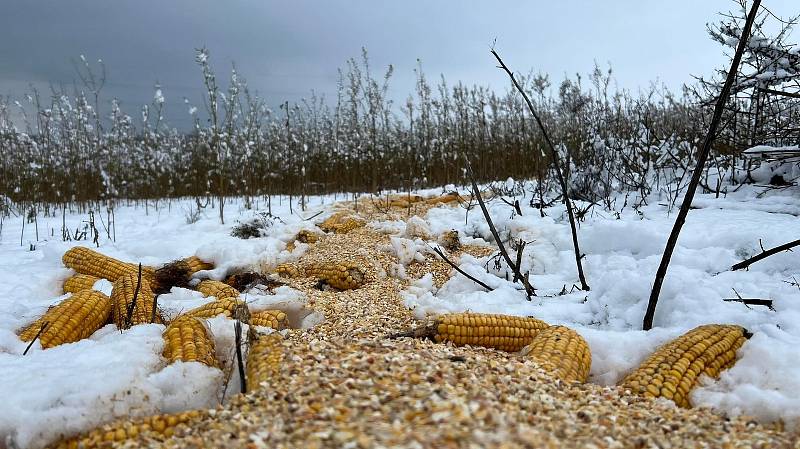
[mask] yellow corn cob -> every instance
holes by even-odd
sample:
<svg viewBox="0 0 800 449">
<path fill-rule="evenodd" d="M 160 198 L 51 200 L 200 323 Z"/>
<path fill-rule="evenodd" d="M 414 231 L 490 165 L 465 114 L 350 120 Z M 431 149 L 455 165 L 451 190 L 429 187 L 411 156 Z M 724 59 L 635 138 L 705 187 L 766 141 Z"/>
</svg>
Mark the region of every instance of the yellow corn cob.
<svg viewBox="0 0 800 449">
<path fill-rule="evenodd" d="M 315 243 L 319 240 L 319 236 L 317 233 L 307 230 L 300 230 L 295 239 L 295 240 L 304 243 L 311 244 Z"/>
<path fill-rule="evenodd" d="M 461 246 L 459 238 L 458 230 L 450 230 L 442 234 L 439 239 L 439 244 L 449 251 L 453 252 L 458 250 Z"/>
<path fill-rule="evenodd" d="M 140 434 L 146 434 L 149 440 L 163 441 L 175 434 L 176 429 L 192 421 L 198 421 L 209 414 L 203 410 L 197 410 L 175 414 L 166 414 L 150 416 L 145 418 L 119 420 L 99 427 L 85 434 L 59 441 L 53 444 L 50 448 L 57 449 L 95 449 L 107 447 L 137 438 Z"/>
<path fill-rule="evenodd" d="M 264 326 L 279 330 L 286 329 L 288 326 L 288 318 L 286 313 L 280 310 L 262 310 L 264 311 L 254 312 L 250 314 L 248 325 L 249 324 L 256 326 Z"/>
<path fill-rule="evenodd" d="M 333 262 L 317 263 L 311 264 L 305 267 L 305 272 L 307 276 L 316 277 L 330 286 L 340 290 L 347 290 L 359 288 L 364 284 L 366 276 L 364 270 L 353 262 Z"/>
<path fill-rule="evenodd" d="M 80 273 L 107 279 L 113 282 L 125 273 L 132 271 L 138 271 L 138 265 L 136 264 L 123 262 L 113 258 L 109 257 L 85 247 L 74 247 L 63 254 L 62 261 L 66 267 L 71 268 Z M 155 274 L 155 268 L 143 266 L 143 278 L 146 278 L 152 284 Z"/>
<path fill-rule="evenodd" d="M 229 297 L 223 297 L 198 307 L 189 311 L 184 314 L 185 315 L 197 318 L 211 318 L 219 315 L 223 315 L 227 317 L 233 317 L 237 308 L 245 304 L 237 298 Z"/>
<path fill-rule="evenodd" d="M 366 222 L 362 220 L 353 217 L 347 213 L 343 212 L 339 212 L 334 214 L 319 225 L 322 230 L 326 232 L 333 232 L 337 234 L 345 234 L 357 228 L 365 226 Z"/>
<path fill-rule="evenodd" d="M 389 202 L 403 201 L 407 203 L 416 203 L 421 202 L 426 199 L 420 195 L 397 194 L 395 195 L 389 195 Z"/>
<path fill-rule="evenodd" d="M 430 205 L 443 204 L 447 204 L 459 201 L 460 197 L 457 192 L 452 192 L 444 195 L 439 196 L 430 198 L 425 200 L 425 203 Z"/>
<path fill-rule="evenodd" d="M 193 274 L 205 270 L 210 270 L 214 269 L 214 263 L 206 262 L 195 256 L 191 256 L 182 260 L 184 261 L 189 268 L 190 274 Z"/>
<path fill-rule="evenodd" d="M 155 315 L 155 324 L 164 322 L 158 313 L 153 316 L 154 302 L 155 296 L 152 291 L 148 282 L 143 276 L 139 288 L 138 294 L 136 294 L 136 289 L 138 281 L 138 275 L 130 272 L 121 276 L 114 282 L 112 292 L 111 298 L 113 305 L 112 318 L 118 329 L 126 329 L 133 325 L 150 323 Z M 127 321 L 129 310 L 134 299 L 134 295 L 136 299 L 130 318 L 130 322 Z"/>
<path fill-rule="evenodd" d="M 48 310 L 45 314 L 20 332 L 19 336 L 22 341 L 32 341 L 45 323 L 48 323 L 39 338 L 42 348 L 47 349 L 61 344 L 75 342 L 90 336 L 107 322 L 112 308 L 112 303 L 109 297 L 100 292 L 92 290 L 82 290 Z"/>
<path fill-rule="evenodd" d="M 557 378 L 567 382 L 586 382 L 591 368 L 591 353 L 587 343 L 576 331 L 563 326 L 551 326 L 538 332 L 531 342 L 521 350 L 521 354 L 529 357 L 543 369 Z"/>
<path fill-rule="evenodd" d="M 277 266 L 276 269 L 277 274 L 282 277 L 292 278 L 303 277 L 305 276 L 305 271 L 302 267 L 295 264 L 289 263 L 285 263 Z"/>
<path fill-rule="evenodd" d="M 642 363 L 636 370 L 626 376 L 620 383 L 623 388 L 630 389 L 633 393 L 647 397 L 664 397 L 674 401 L 677 405 L 687 408 L 691 406 L 689 395 L 703 373 L 715 379 L 724 370 L 732 366 L 736 360 L 736 352 L 750 335 L 743 327 L 732 325 L 705 325 L 696 328 L 674 340 L 662 346 Z"/>
<path fill-rule="evenodd" d="M 246 378 L 248 386 L 248 390 L 256 389 L 261 383 L 276 377 L 280 369 L 280 365 L 284 358 L 284 349 L 282 344 L 283 338 L 279 333 L 275 332 L 268 335 L 260 335 L 255 341 L 251 342 L 247 358 L 246 373 Z"/>
<path fill-rule="evenodd" d="M 76 293 L 83 290 L 92 289 L 95 283 L 101 279 L 99 277 L 83 274 L 77 274 L 66 279 L 63 285 L 63 293 Z"/>
<path fill-rule="evenodd" d="M 405 337 L 428 338 L 438 342 L 451 342 L 457 345 L 466 345 L 486 347 L 511 352 L 517 352 L 530 343 L 538 332 L 550 326 L 546 323 L 533 317 L 523 317 L 493 314 L 482 314 L 466 312 L 445 314 L 438 317 L 431 323 L 421 328 L 405 333 L 397 334 L 392 337 Z"/>
<path fill-rule="evenodd" d="M 182 315 L 172 321 L 163 333 L 163 337 L 165 346 L 162 355 L 171 363 L 178 361 L 190 362 L 195 361 L 214 367 L 218 366 L 215 356 L 215 345 L 210 332 L 202 321 L 194 317 Z"/>
<path fill-rule="evenodd" d="M 197 290 L 206 297 L 212 296 L 218 299 L 227 298 L 239 298 L 240 292 L 224 282 L 213 280 L 202 280 L 197 286 Z"/>
<path fill-rule="evenodd" d="M 152 280 L 149 279 L 151 287 L 155 293 L 163 293 L 168 292 L 173 286 L 182 287 L 188 287 L 191 279 L 194 274 L 202 270 L 209 270 L 214 268 L 213 264 L 203 261 L 196 256 L 192 256 L 187 258 L 176 260 L 166 264 L 154 271 Z"/>
</svg>

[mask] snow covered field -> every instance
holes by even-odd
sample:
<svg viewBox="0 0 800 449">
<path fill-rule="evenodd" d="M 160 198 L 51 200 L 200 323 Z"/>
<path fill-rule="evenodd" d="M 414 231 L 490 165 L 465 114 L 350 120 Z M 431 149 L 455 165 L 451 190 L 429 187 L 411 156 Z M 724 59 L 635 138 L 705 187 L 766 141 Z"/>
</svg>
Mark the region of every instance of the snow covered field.
<svg viewBox="0 0 800 449">
<path fill-rule="evenodd" d="M 693 405 L 708 406 L 733 415 L 746 414 L 765 420 L 783 419 L 791 428 L 800 420 L 800 298 L 800 252 L 785 252 L 753 264 L 748 271 L 730 271 L 731 265 L 760 252 L 759 240 L 766 249 L 796 239 L 800 233 L 800 194 L 791 190 L 755 198 L 762 189 L 746 187 L 719 200 L 712 195 L 697 195 L 674 254 L 660 298 L 653 331 L 640 331 L 654 276 L 677 210 L 671 216 L 664 204 L 655 199 L 638 214 L 629 208 L 618 218 L 601 210 L 580 224 L 579 236 L 590 293 L 571 287 L 578 283 L 569 227 L 562 205 L 547 209 L 545 218 L 521 200 L 523 216 L 512 217 L 512 209 L 498 200 L 488 207 L 498 229 L 529 242 L 525 249 L 521 272 L 530 270 L 532 283 L 540 295 L 529 302 L 518 286 L 504 280 L 505 270 L 496 271 L 491 263 L 487 275 L 484 260 L 462 260 L 461 268 L 496 289 L 488 293 L 459 274 L 436 291 L 428 278 L 416 282 L 405 295 L 407 306 L 415 308 L 418 315 L 463 310 L 533 316 L 554 324 L 565 324 L 578 330 L 589 342 L 592 352 L 591 382 L 613 385 L 663 343 L 698 325 L 713 323 L 740 324 L 755 334 L 740 350 L 740 361 L 717 381 L 696 390 L 692 396 Z M 433 234 L 452 228 L 487 240 L 492 236 L 479 211 L 472 211 L 466 225 L 463 209 L 433 209 L 427 217 Z M 772 298 L 774 309 L 722 301 L 726 298 L 734 298 Z"/>
<path fill-rule="evenodd" d="M 21 356 L 27 345 L 16 338 L 15 331 L 32 321 L 66 296 L 61 296 L 62 282 L 73 273 L 62 265 L 61 257 L 68 248 L 78 245 L 94 247 L 91 241 L 62 242 L 60 237 L 61 217 L 38 218 L 40 236 L 49 236 L 52 228 L 55 235 L 35 242 L 34 227 L 26 224 L 23 240 L 24 246 L 20 246 L 21 217 L 4 221 L 0 245 L 0 371 L 6 380 L 0 390 L 0 448 L 3 442 L 21 447 L 39 447 L 57 438 L 59 434 L 85 431 L 116 417 L 138 416 L 216 406 L 224 396 L 239 392 L 238 377 L 232 376 L 225 392 L 221 372 L 198 363 L 177 363 L 167 367 L 162 356 L 162 325 L 141 325 L 121 334 L 112 324 L 97 331 L 90 339 L 41 351 L 37 341 L 29 354 Z M 293 255 L 283 249 L 300 229 L 314 227 L 312 222 L 303 220 L 332 202 L 333 198 L 312 198 L 306 212 L 290 214 L 286 198 L 273 200 L 273 212 L 286 224 L 276 220 L 269 237 L 243 240 L 229 236 L 233 224 L 254 218 L 258 213 L 244 208 L 240 200 L 226 204 L 226 225 L 219 225 L 218 210 L 206 209 L 196 223 L 187 223 L 186 215 L 195 204 L 191 201 L 173 201 L 169 211 L 163 200 L 157 212 L 151 202 L 147 216 L 143 207 L 120 207 L 116 212 L 116 243 L 108 240 L 99 222 L 101 253 L 124 260 L 156 265 L 195 254 L 216 263 L 217 269 L 207 274 L 219 278 L 229 269 L 263 264 L 267 266 L 292 259 L 303 250 L 300 244 Z M 192 290 L 175 288 L 171 293 L 159 296 L 158 303 L 170 316 L 212 300 Z M 217 343 L 217 359 L 233 363 L 234 333 L 230 320 L 219 317 L 208 321 Z M 282 286 L 274 295 L 246 298 L 252 311 L 262 309 L 275 302 L 291 306 L 304 301 L 299 292 Z M 73 230 L 89 217 L 85 213 L 66 216 L 67 227 Z M 111 284 L 100 280 L 94 287 L 110 294 Z M 36 244 L 36 251 L 29 251 L 29 243 Z"/>
<path fill-rule="evenodd" d="M 566 324 L 578 330 L 590 343 L 593 359 L 591 382 L 612 385 L 662 343 L 698 325 L 709 323 L 739 323 L 755 334 L 740 350 L 741 360 L 718 381 L 708 383 L 693 394 L 692 402 L 728 413 L 753 415 L 765 420 L 784 419 L 790 426 L 800 418 L 800 291 L 800 253 L 782 253 L 752 265 L 749 271 L 728 271 L 731 265 L 760 251 L 759 238 L 766 249 L 797 238 L 800 228 L 800 194 L 795 191 L 776 192 L 757 199 L 753 189 L 746 187 L 724 198 L 699 195 L 682 233 L 661 296 L 653 331 L 640 331 L 650 287 L 674 216 L 656 198 L 638 214 L 627 208 L 619 217 L 599 210 L 580 224 L 579 234 L 590 291 L 570 290 L 577 280 L 568 225 L 561 204 L 547 209 L 544 219 L 521 196 L 522 217 L 498 200 L 488 204 L 499 231 L 529 242 L 523 257 L 523 271 L 529 270 L 538 295 L 531 301 L 491 263 L 486 273 L 486 259 L 462 258 L 461 267 L 495 289 L 489 293 L 457 273 L 439 290 L 429 277 L 418 280 L 403 294 L 417 315 L 466 310 L 534 316 L 554 324 Z M 72 273 L 61 265 L 61 254 L 75 244 L 91 246 L 91 242 L 60 242 L 61 216 L 38 219 L 40 235 L 56 235 L 36 242 L 28 224 L 20 246 L 21 217 L 5 220 L 0 237 L 0 370 L 5 380 L 0 386 L 0 440 L 21 447 L 38 447 L 54 439 L 60 433 L 89 429 L 113 417 L 169 412 L 218 404 L 223 394 L 223 376 L 217 371 L 195 363 L 166 365 L 160 356 L 162 325 L 142 325 L 120 334 L 112 325 L 99 330 L 90 339 L 42 351 L 35 347 L 24 357 L 25 346 L 14 333 L 61 299 L 62 282 Z M 116 243 L 105 238 L 101 227 L 101 252 L 117 258 L 155 265 L 195 254 L 218 265 L 210 275 L 220 278 L 228 268 L 270 266 L 296 257 L 304 249 L 302 244 L 291 254 L 284 247 L 300 229 L 313 227 L 314 220 L 303 220 L 332 205 L 332 197 L 314 197 L 304 214 L 273 201 L 273 214 L 280 217 L 265 238 L 242 240 L 229 236 L 232 225 L 256 215 L 237 201 L 226 205 L 226 225 L 220 225 L 216 210 L 207 209 L 197 222 L 188 224 L 185 215 L 193 202 L 173 201 L 170 211 L 162 204 L 158 210 L 119 206 L 116 212 Z M 466 219 L 463 207 L 433 209 L 414 226 L 427 227 L 433 235 L 458 228 L 464 242 L 485 244 L 490 232 L 477 207 Z M 408 263 L 423 246 L 409 238 L 403 222 L 384 222 L 371 225 L 396 235 L 394 249 Z M 159 297 L 159 304 L 173 314 L 208 301 L 191 290 L 177 289 Z M 219 358 L 230 361 L 234 334 L 229 320 L 211 319 Z M 248 298 L 255 309 L 274 302 L 301 303 L 304 299 L 295 291 L 284 286 L 272 297 Z M 775 310 L 722 300 L 736 297 L 736 292 L 743 297 L 772 299 Z M 87 215 L 67 215 L 67 226 L 74 229 Z M 234 375 L 226 394 L 238 390 Z M 35 251 L 29 251 L 29 243 L 36 243 Z"/>
</svg>

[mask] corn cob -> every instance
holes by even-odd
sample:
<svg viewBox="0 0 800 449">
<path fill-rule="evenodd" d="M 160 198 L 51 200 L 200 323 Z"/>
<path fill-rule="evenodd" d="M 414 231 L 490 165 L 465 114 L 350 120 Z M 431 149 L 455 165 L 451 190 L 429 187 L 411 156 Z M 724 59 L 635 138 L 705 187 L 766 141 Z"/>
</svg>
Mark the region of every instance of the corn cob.
<svg viewBox="0 0 800 449">
<path fill-rule="evenodd" d="M 63 293 L 76 293 L 83 290 L 92 289 L 95 283 L 101 279 L 99 277 L 83 274 L 77 274 L 66 279 L 63 285 Z"/>
<path fill-rule="evenodd" d="M 233 317 L 237 307 L 243 306 L 245 304 L 237 298 L 229 297 L 223 297 L 198 307 L 187 312 L 183 315 L 199 318 L 212 318 L 219 315 L 223 315 L 230 318 Z"/>
<path fill-rule="evenodd" d="M 188 266 L 191 274 L 194 274 L 200 271 L 206 270 L 210 270 L 214 269 L 213 263 L 207 262 L 202 260 L 196 256 L 193 256 L 183 259 L 184 263 Z"/>
<path fill-rule="evenodd" d="M 456 192 L 452 192 L 444 195 L 439 196 L 430 198 L 425 200 L 425 203 L 430 205 L 443 204 L 447 204 L 459 201 L 460 195 Z"/>
<path fill-rule="evenodd" d="M 261 310 L 263 311 L 254 312 L 250 314 L 248 325 L 261 326 L 270 327 L 277 330 L 287 329 L 288 325 L 288 318 L 286 313 L 280 310 Z"/>
<path fill-rule="evenodd" d="M 227 298 L 239 298 L 240 292 L 224 282 L 213 280 L 202 280 L 197 286 L 197 290 L 206 297 L 212 296 L 218 299 Z"/>
<path fill-rule="evenodd" d="M 153 280 L 149 280 L 152 290 L 158 294 L 167 292 L 174 286 L 187 288 L 189 286 L 189 282 L 194 274 L 203 270 L 209 270 L 214 268 L 213 264 L 203 261 L 196 256 L 192 256 L 187 258 L 176 260 L 166 264 L 156 270 L 153 275 Z"/>
<path fill-rule="evenodd" d="M 158 323 L 164 323 L 159 313 L 154 313 L 155 297 L 148 282 L 143 276 L 137 292 L 136 290 L 139 279 L 137 274 L 130 272 L 120 277 L 114 282 L 111 297 L 113 305 L 112 318 L 118 329 L 126 329 L 134 325 L 153 322 Z M 130 320 L 127 319 L 130 313 Z"/>
<path fill-rule="evenodd" d="M 319 225 L 322 230 L 326 232 L 333 232 L 337 234 L 345 234 L 357 228 L 365 226 L 366 222 L 362 220 L 355 218 L 348 214 L 343 212 L 339 212 L 334 214 Z"/>
<path fill-rule="evenodd" d="M 82 435 L 56 442 L 50 447 L 54 449 L 93 449 L 107 447 L 137 438 L 139 435 L 146 434 L 148 439 L 160 442 L 169 438 L 175 434 L 176 429 L 193 421 L 199 420 L 208 415 L 206 411 L 197 410 L 175 414 L 164 414 L 129 420 L 120 420 L 106 424 Z"/>
<path fill-rule="evenodd" d="M 408 332 L 393 335 L 392 338 L 403 337 L 428 338 L 438 342 L 451 342 L 458 346 L 465 345 L 486 347 L 511 352 L 517 352 L 530 343 L 539 332 L 550 326 L 546 323 L 533 317 L 523 317 L 493 314 L 482 314 L 466 312 L 445 314 L 438 317 L 431 323 L 419 329 Z"/>
<path fill-rule="evenodd" d="M 450 230 L 442 234 L 439 239 L 439 244 L 446 249 L 451 252 L 456 251 L 461 248 L 458 231 L 456 230 Z"/>
<path fill-rule="evenodd" d="M 674 401 L 677 405 L 687 408 L 691 406 L 689 395 L 698 382 L 700 375 L 705 374 L 713 378 L 719 377 L 720 372 L 732 366 L 736 360 L 736 352 L 750 335 L 743 327 L 732 325 L 704 325 L 694 329 L 661 347 L 649 357 L 634 371 L 626 376 L 620 383 L 623 388 L 630 389 L 633 393 L 647 397 L 664 397 Z"/>
<path fill-rule="evenodd" d="M 255 389 L 263 382 L 276 377 L 280 369 L 280 365 L 284 358 L 284 349 L 282 343 L 283 338 L 280 333 L 275 332 L 268 335 L 260 335 L 256 340 L 251 343 L 247 357 L 246 374 L 246 379 L 249 390 Z"/>
<path fill-rule="evenodd" d="M 294 240 L 304 243 L 310 244 L 315 243 L 319 240 L 319 236 L 317 233 L 307 230 L 300 230 Z"/>
<path fill-rule="evenodd" d="M 424 201 L 423 197 L 419 195 L 411 195 L 410 197 L 406 195 L 397 195 L 389 198 L 388 206 L 391 208 L 399 208 L 403 209 Z"/>
<path fill-rule="evenodd" d="M 138 270 L 137 264 L 123 262 L 119 260 L 109 257 L 85 247 L 74 247 L 63 254 L 62 261 L 66 267 L 71 268 L 80 273 L 107 279 L 113 282 L 125 273 Z M 151 267 L 143 266 L 143 277 L 152 283 L 155 275 L 155 269 Z"/>
<path fill-rule="evenodd" d="M 163 337 L 165 345 L 162 355 L 171 363 L 178 361 L 190 362 L 195 361 L 214 367 L 218 366 L 215 356 L 215 345 L 210 332 L 202 321 L 194 317 L 182 315 L 172 321 L 163 333 Z"/>
<path fill-rule="evenodd" d="M 276 269 L 277 274 L 281 277 L 292 278 L 302 277 L 306 276 L 304 268 L 298 265 L 290 263 L 285 263 L 277 266 Z"/>
<path fill-rule="evenodd" d="M 543 369 L 562 381 L 569 382 L 586 382 L 591 368 L 591 353 L 587 343 L 576 331 L 563 326 L 551 326 L 538 332 L 531 342 L 521 350 L 521 354 L 529 357 Z"/>
<path fill-rule="evenodd" d="M 328 262 L 324 263 L 319 263 L 311 264 L 305 267 L 305 275 L 317 278 L 334 288 L 341 290 L 347 290 L 359 288 L 364 284 L 366 276 L 364 270 L 354 263 L 350 262 L 337 262 L 335 263 Z"/>
<path fill-rule="evenodd" d="M 225 281 L 224 283 L 241 292 L 255 285 L 261 285 L 270 286 L 272 282 L 271 279 L 257 272 L 243 272 L 230 275 Z"/>
<path fill-rule="evenodd" d="M 57 305 L 51 308 L 41 317 L 23 329 L 19 334 L 21 341 L 32 341 L 41 330 L 39 338 L 42 348 L 45 349 L 67 343 L 75 342 L 90 336 L 107 322 L 112 308 L 112 303 L 109 297 L 100 292 L 92 290 L 84 290 L 74 294 Z"/>
</svg>

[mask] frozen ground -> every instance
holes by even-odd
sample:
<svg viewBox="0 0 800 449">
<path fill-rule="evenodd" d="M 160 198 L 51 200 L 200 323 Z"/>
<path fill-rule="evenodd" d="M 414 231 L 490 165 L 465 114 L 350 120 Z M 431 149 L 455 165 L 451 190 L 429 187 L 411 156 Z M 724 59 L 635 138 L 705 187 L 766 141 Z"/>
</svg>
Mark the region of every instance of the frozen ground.
<svg viewBox="0 0 800 449">
<path fill-rule="evenodd" d="M 560 205 L 547 209 L 544 219 L 521 195 L 522 216 L 514 216 L 510 207 L 497 200 L 488 205 L 500 231 L 529 242 L 523 258 L 523 270 L 529 270 L 538 294 L 531 302 L 491 264 L 486 271 L 486 259 L 462 258 L 460 266 L 496 289 L 488 293 L 458 274 L 437 290 L 429 278 L 416 281 L 405 293 L 406 302 L 418 316 L 464 310 L 535 316 L 552 323 L 568 324 L 583 334 L 590 344 L 593 356 L 592 382 L 612 385 L 662 343 L 697 325 L 708 323 L 737 323 L 756 334 L 740 351 L 741 360 L 717 382 L 710 382 L 692 396 L 694 403 L 732 414 L 753 415 L 766 420 L 783 419 L 790 425 L 800 419 L 800 287 L 791 283 L 800 278 L 800 255 L 796 252 L 776 255 L 753 265 L 749 271 L 729 272 L 730 265 L 760 251 L 759 238 L 767 248 L 798 238 L 800 231 L 800 192 L 783 190 L 757 199 L 754 190 L 745 188 L 722 199 L 699 195 L 683 231 L 666 280 L 652 332 L 639 331 L 653 277 L 674 216 L 655 198 L 638 213 L 626 208 L 619 217 L 599 210 L 580 224 L 580 240 L 590 292 L 571 289 L 577 281 L 568 225 Z M 20 245 L 22 218 L 6 219 L 0 237 L 0 371 L 6 380 L 0 386 L 0 438 L 22 447 L 37 447 L 66 432 L 88 429 L 114 416 L 143 415 L 218 404 L 223 394 L 223 375 L 218 371 L 193 363 L 166 366 L 160 356 L 162 325 L 139 326 L 122 334 L 109 325 L 83 341 L 42 351 L 35 346 L 30 354 L 22 356 L 25 346 L 14 333 L 61 299 L 61 283 L 72 273 L 61 265 L 61 255 L 71 246 L 88 242 L 60 242 L 61 216 L 38 219 L 40 239 L 37 243 L 28 223 Z M 121 259 L 155 265 L 195 254 L 216 263 L 219 268 L 209 274 L 220 278 L 228 268 L 279 263 L 297 256 L 285 251 L 285 245 L 299 229 L 312 227 L 314 222 L 303 220 L 328 207 L 334 199 L 315 197 L 304 214 L 274 200 L 273 213 L 281 218 L 264 238 L 241 240 L 228 236 L 233 224 L 256 215 L 237 201 L 226 205 L 226 225 L 220 225 L 216 210 L 207 209 L 196 223 L 187 223 L 186 213 L 194 202 L 174 201 L 168 210 L 162 200 L 158 210 L 120 206 L 116 212 L 116 243 L 107 239 L 101 226 L 101 252 Z M 459 229 L 465 242 L 482 243 L 491 236 L 478 208 L 471 211 L 466 221 L 464 208 L 435 208 L 420 220 L 412 220 L 414 230 L 401 221 L 372 223 L 385 232 L 396 234 L 391 247 L 407 263 L 427 247 L 413 235 Z M 175 289 L 158 300 L 172 314 L 208 301 L 190 290 Z M 224 319 L 211 320 L 220 358 L 230 361 L 234 331 Z M 737 296 L 733 289 L 743 297 L 772 299 L 775 310 L 722 301 Z M 256 307 L 275 301 L 303 301 L 296 291 L 286 288 L 270 298 L 254 298 Z M 72 213 L 65 218 L 72 230 L 88 216 Z M 236 391 L 235 376 L 227 391 Z"/>
<path fill-rule="evenodd" d="M 90 339 L 41 351 L 37 341 L 27 356 L 21 356 L 27 345 L 16 338 L 15 331 L 32 321 L 66 296 L 61 296 L 62 282 L 73 272 L 63 267 L 60 258 L 69 247 L 77 245 L 94 246 L 91 241 L 61 242 L 61 215 L 56 217 L 38 217 L 40 241 L 36 242 L 34 225 L 26 223 L 21 245 L 22 218 L 14 217 L 4 220 L 0 237 L 0 372 L 6 380 L 0 388 L 0 448 L 4 443 L 21 447 L 38 447 L 56 438 L 60 432 L 73 433 L 92 428 L 114 417 L 137 416 L 214 406 L 227 394 L 238 391 L 238 378 L 233 375 L 224 393 L 224 375 L 219 371 L 197 363 L 182 363 L 166 366 L 161 354 L 163 325 L 137 326 L 121 335 L 111 324 L 99 330 Z M 295 204 L 291 214 L 285 196 L 281 201 L 273 197 L 272 212 L 283 221 L 276 220 L 267 237 L 243 240 L 229 236 L 233 224 L 257 217 L 257 212 L 244 208 L 241 200 L 226 204 L 226 225 L 219 224 L 218 210 L 205 209 L 197 222 L 187 223 L 188 212 L 195 206 L 194 201 L 175 201 L 169 206 L 162 199 L 157 210 L 151 201 L 146 215 L 144 207 L 119 207 L 116 211 L 116 243 L 108 239 L 98 217 L 97 225 L 101 234 L 99 252 L 124 260 L 156 265 L 195 254 L 216 264 L 218 269 L 206 274 L 220 278 L 228 268 L 276 264 L 296 256 L 285 251 L 285 245 L 300 229 L 313 227 L 313 222 L 304 220 L 333 202 L 333 198 L 312 197 L 305 213 Z M 172 292 L 159 296 L 159 304 L 170 316 L 212 300 L 190 290 L 174 288 Z M 233 329 L 229 320 L 217 318 L 208 321 L 216 339 L 218 359 L 232 362 L 234 342 Z M 299 292 L 281 286 L 274 295 L 246 298 L 253 310 L 263 309 L 272 302 L 295 303 L 303 300 Z M 89 215 L 76 213 L 65 216 L 68 229 L 82 228 Z M 100 280 L 94 287 L 110 294 L 111 284 Z M 32 242 L 36 250 L 29 251 Z"/>
<path fill-rule="evenodd" d="M 712 195 L 697 195 L 683 230 L 663 287 L 655 319 L 655 328 L 648 333 L 640 330 L 654 276 L 677 209 L 670 215 L 666 206 L 655 197 L 638 213 L 628 208 L 618 217 L 600 210 L 580 224 L 579 236 L 590 293 L 572 287 L 578 283 L 568 223 L 561 205 L 547 209 L 543 219 L 538 210 L 526 206 L 530 198 L 520 198 L 523 216 L 513 216 L 511 208 L 497 200 L 488 207 L 499 231 L 527 241 L 522 264 L 523 272 L 529 270 L 538 295 L 529 302 L 517 286 L 500 278 L 506 275 L 505 265 L 499 269 L 483 260 L 462 259 L 460 267 L 496 289 L 488 293 L 459 274 L 437 290 L 427 278 L 416 282 L 406 293 L 406 303 L 420 315 L 466 310 L 534 316 L 554 324 L 566 324 L 578 330 L 589 342 L 593 354 L 591 381 L 602 384 L 615 384 L 659 345 L 698 325 L 710 323 L 741 324 L 756 335 L 740 349 L 740 361 L 717 381 L 696 390 L 692 397 L 694 405 L 708 406 L 733 415 L 746 414 L 765 420 L 783 419 L 791 428 L 800 420 L 800 292 L 800 252 L 785 252 L 756 263 L 747 271 L 730 271 L 731 265 L 761 251 L 759 241 L 766 249 L 800 238 L 800 191 L 786 190 L 756 198 L 763 189 L 746 187 L 719 200 Z M 432 209 L 426 218 L 434 235 L 452 227 L 476 238 L 491 239 L 490 232 L 477 207 L 466 222 L 464 209 Z M 736 296 L 773 300 L 774 311 L 764 307 L 722 301 Z"/>
</svg>

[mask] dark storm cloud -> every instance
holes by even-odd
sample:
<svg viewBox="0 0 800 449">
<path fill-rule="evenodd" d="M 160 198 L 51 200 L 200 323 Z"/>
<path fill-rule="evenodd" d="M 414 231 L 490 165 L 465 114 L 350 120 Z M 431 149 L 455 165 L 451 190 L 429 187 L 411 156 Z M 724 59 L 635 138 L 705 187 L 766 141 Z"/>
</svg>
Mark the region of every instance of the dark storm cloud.
<svg viewBox="0 0 800 449">
<path fill-rule="evenodd" d="M 348 57 L 359 57 L 361 46 L 368 48 L 374 73 L 378 74 L 391 62 L 396 68 L 391 94 L 401 101 L 412 89 L 416 58 L 420 58 L 430 79 L 442 72 L 451 83 L 458 80 L 505 89 L 506 81 L 493 64 L 487 49 L 494 39 L 507 62 L 519 71 L 535 70 L 550 73 L 553 79 L 591 70 L 594 60 L 605 66 L 610 61 L 620 86 L 636 90 L 657 79 L 676 89 L 693 74 L 708 73 L 723 60 L 718 47 L 705 36 L 705 23 L 717 20 L 716 12 L 736 6 L 727 0 L 643 1 L 639 0 L 595 1 L 394 1 L 305 1 L 115 0 L 25 1 L 0 0 L 0 93 L 18 95 L 29 83 L 41 88 L 50 84 L 72 86 L 77 78 L 71 62 L 83 54 L 90 60 L 103 59 L 109 76 L 104 98 L 120 97 L 128 113 L 135 114 L 139 106 L 152 100 L 154 83 L 159 82 L 167 99 L 169 122 L 185 126 L 189 119 L 182 98 L 200 103 L 202 78 L 194 60 L 194 48 L 208 46 L 219 78 L 223 81 L 233 61 L 252 87 L 273 104 L 306 96 L 311 89 L 331 95 L 335 88 L 338 69 Z M 777 13 L 788 14 L 795 12 L 790 0 L 767 2 Z"/>
</svg>

